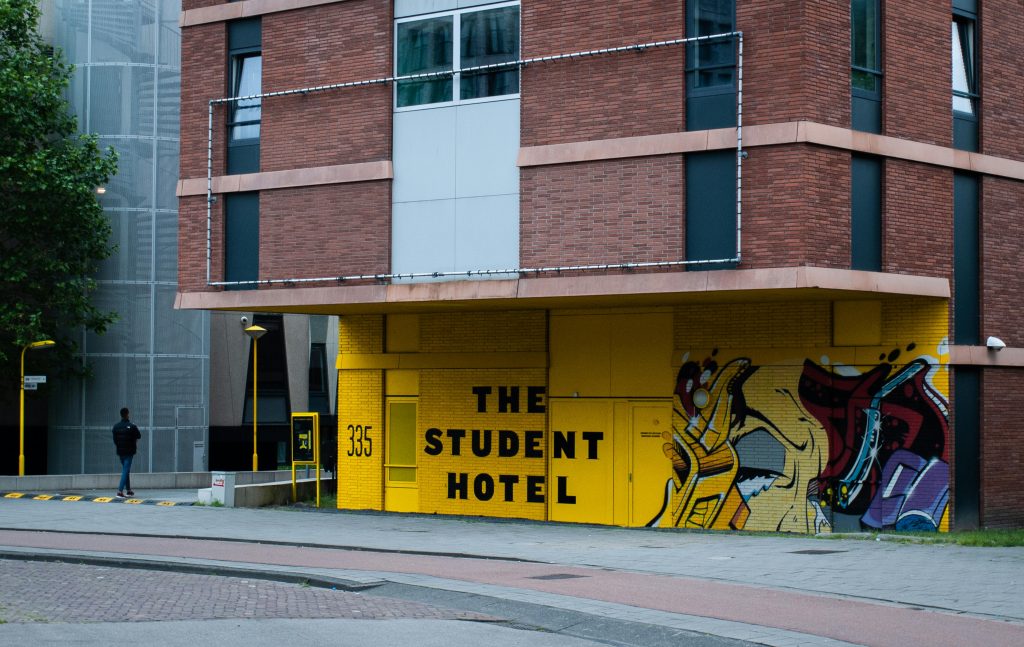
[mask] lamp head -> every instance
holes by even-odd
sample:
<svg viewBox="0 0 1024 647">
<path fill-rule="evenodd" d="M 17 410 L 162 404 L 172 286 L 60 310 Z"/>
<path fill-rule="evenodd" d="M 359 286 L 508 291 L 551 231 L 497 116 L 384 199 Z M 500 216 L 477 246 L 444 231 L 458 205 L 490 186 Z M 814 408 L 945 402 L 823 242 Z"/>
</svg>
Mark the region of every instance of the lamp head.
<svg viewBox="0 0 1024 647">
<path fill-rule="evenodd" d="M 52 340 L 42 340 L 28 344 L 27 347 L 30 350 L 48 349 L 56 345 L 56 342 Z"/>
<path fill-rule="evenodd" d="M 253 325 L 248 327 L 244 329 L 245 334 L 252 338 L 252 339 L 257 340 L 263 336 L 268 331 L 262 327 L 257 325 Z"/>
</svg>

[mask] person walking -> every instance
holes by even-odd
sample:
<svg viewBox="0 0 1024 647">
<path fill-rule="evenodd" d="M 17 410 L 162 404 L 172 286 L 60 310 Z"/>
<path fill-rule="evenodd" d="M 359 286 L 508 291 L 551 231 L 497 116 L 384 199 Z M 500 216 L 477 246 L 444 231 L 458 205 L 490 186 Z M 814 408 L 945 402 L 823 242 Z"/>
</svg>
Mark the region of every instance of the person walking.
<svg viewBox="0 0 1024 647">
<path fill-rule="evenodd" d="M 116 496 L 121 499 L 127 496 L 134 496 L 130 483 L 130 472 L 133 459 L 137 451 L 137 441 L 141 438 L 141 434 L 137 426 L 129 420 L 129 409 L 125 407 L 120 410 L 121 420 L 113 426 L 112 431 L 113 439 L 122 467 L 121 477 Z"/>
</svg>

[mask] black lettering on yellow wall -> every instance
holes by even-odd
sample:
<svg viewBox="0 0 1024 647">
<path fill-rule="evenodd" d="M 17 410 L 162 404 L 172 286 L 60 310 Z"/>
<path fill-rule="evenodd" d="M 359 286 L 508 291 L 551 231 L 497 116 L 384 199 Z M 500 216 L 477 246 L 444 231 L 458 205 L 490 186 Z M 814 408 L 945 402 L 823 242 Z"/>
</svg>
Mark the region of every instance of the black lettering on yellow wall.
<svg viewBox="0 0 1024 647">
<path fill-rule="evenodd" d="M 546 387 L 542 386 L 527 386 L 527 413 L 545 413 L 546 409 L 542 401 L 543 398 L 546 392 Z"/>
<path fill-rule="evenodd" d="M 520 480 L 518 475 L 499 475 L 498 480 L 504 487 L 504 501 L 509 502 L 514 502 L 514 487 Z"/>
<path fill-rule="evenodd" d="M 543 452 L 541 444 L 543 433 L 542 431 L 524 431 L 524 443 L 525 441 L 524 456 L 527 458 L 543 458 Z"/>
<path fill-rule="evenodd" d="M 500 385 L 498 395 L 498 405 L 500 414 L 508 412 L 515 413 L 519 413 L 519 386 L 514 386 L 508 387 Z"/>
<path fill-rule="evenodd" d="M 568 495 L 567 476 L 559 476 L 557 479 L 557 503 L 562 504 L 576 504 L 576 496 Z"/>
<path fill-rule="evenodd" d="M 597 445 L 598 441 L 602 440 L 604 435 L 603 432 L 583 432 L 582 435 L 583 439 L 588 443 L 588 459 L 592 460 L 596 460 L 598 457 Z"/>
<path fill-rule="evenodd" d="M 447 434 L 451 441 L 451 455 L 456 456 L 461 455 L 461 440 L 465 437 L 466 433 L 464 429 L 448 429 Z"/>
<path fill-rule="evenodd" d="M 527 475 L 527 492 L 526 499 L 528 503 L 544 503 L 545 499 L 543 489 L 545 477 L 542 475 Z"/>
<path fill-rule="evenodd" d="M 513 457 L 519 452 L 519 437 L 515 432 L 508 430 L 498 430 L 498 455 L 501 457 Z"/>
<path fill-rule="evenodd" d="M 372 456 L 372 440 L 369 433 L 372 429 L 372 425 L 348 425 L 347 429 L 350 433 L 349 440 L 350 446 L 347 452 L 347 456 L 366 457 Z"/>
<path fill-rule="evenodd" d="M 442 435 L 442 430 L 435 428 L 430 428 L 425 433 L 425 438 L 426 446 L 424 450 L 425 453 L 432 456 L 437 456 L 441 454 L 443 450 L 443 445 L 440 439 Z"/>
<path fill-rule="evenodd" d="M 448 473 L 448 499 L 454 499 L 458 498 L 464 500 L 468 498 L 468 473 Z"/>
<path fill-rule="evenodd" d="M 474 455 L 478 457 L 486 457 L 491 454 L 492 433 L 490 429 L 480 430 L 475 428 L 472 432 L 472 450 Z"/>
<path fill-rule="evenodd" d="M 474 480 L 474 494 L 478 500 L 484 501 L 488 501 L 493 497 L 494 491 L 494 479 L 488 474 L 483 473 L 477 475 Z"/>
<path fill-rule="evenodd" d="M 567 458 L 571 459 L 575 458 L 575 432 L 571 431 L 567 432 L 553 431 L 553 458 Z"/>
<path fill-rule="evenodd" d="M 487 396 L 492 392 L 492 388 L 488 386 L 477 386 L 472 387 L 472 391 L 477 397 L 477 413 L 486 413 L 487 409 Z"/>
</svg>

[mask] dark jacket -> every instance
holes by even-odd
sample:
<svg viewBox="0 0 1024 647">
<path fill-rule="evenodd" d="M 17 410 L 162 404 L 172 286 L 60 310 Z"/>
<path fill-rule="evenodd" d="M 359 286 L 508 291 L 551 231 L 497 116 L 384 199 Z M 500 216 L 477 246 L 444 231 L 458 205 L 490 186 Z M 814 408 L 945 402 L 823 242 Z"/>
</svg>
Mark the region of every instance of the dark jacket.
<svg viewBox="0 0 1024 647">
<path fill-rule="evenodd" d="M 141 434 L 137 426 L 132 423 L 128 420 L 123 419 L 114 425 L 112 430 L 113 438 L 118 456 L 132 456 L 136 454 L 137 448 L 137 440 L 141 438 Z"/>
</svg>

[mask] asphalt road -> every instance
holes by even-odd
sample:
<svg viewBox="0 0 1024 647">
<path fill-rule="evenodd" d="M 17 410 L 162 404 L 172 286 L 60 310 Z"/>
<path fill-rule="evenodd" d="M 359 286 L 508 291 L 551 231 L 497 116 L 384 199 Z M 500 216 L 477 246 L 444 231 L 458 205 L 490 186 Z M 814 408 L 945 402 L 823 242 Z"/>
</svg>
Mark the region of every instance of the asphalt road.
<svg viewBox="0 0 1024 647">
<path fill-rule="evenodd" d="M 224 644 L 274 642 L 294 631 L 329 644 L 379 644 L 510 645 L 694 645 L 722 647 L 749 644 L 828 647 L 856 644 L 890 647 L 913 645 L 1024 645 L 1024 551 L 1017 549 L 975 549 L 876 542 L 680 532 L 413 515 L 297 512 L 285 509 L 244 510 L 0 499 L 0 556 L 30 565 L 18 584 L 5 563 L 0 569 L 0 644 L 35 644 L 53 639 L 74 644 L 117 644 L 125 634 L 148 640 L 144 627 L 162 625 L 172 644 L 225 638 Z M 93 582 L 75 589 L 71 572 L 49 577 L 57 596 L 45 604 L 25 593 L 47 560 L 65 560 L 64 568 L 129 567 L 124 577 L 147 573 L 141 584 L 126 583 L 111 590 Z M 47 617 L 77 594 L 97 609 L 120 610 L 127 605 L 108 601 L 122 588 L 136 590 L 134 601 L 147 600 L 138 617 L 73 615 L 69 609 Z M 357 596 L 368 608 L 345 606 L 343 593 Z M 219 585 L 188 579 L 215 575 Z M 327 588 L 301 587 L 297 581 L 310 581 Z M 302 598 L 303 591 L 334 596 Z"/>
<path fill-rule="evenodd" d="M 8 645 L 182 645 L 213 644 L 226 646 L 300 644 L 427 646 L 445 647 L 488 644 L 497 647 L 564 645 L 584 647 L 598 644 L 591 641 L 510 627 L 501 618 L 388 597 L 258 579 L 72 563 L 25 560 L 0 560 L 0 643 Z"/>
</svg>

